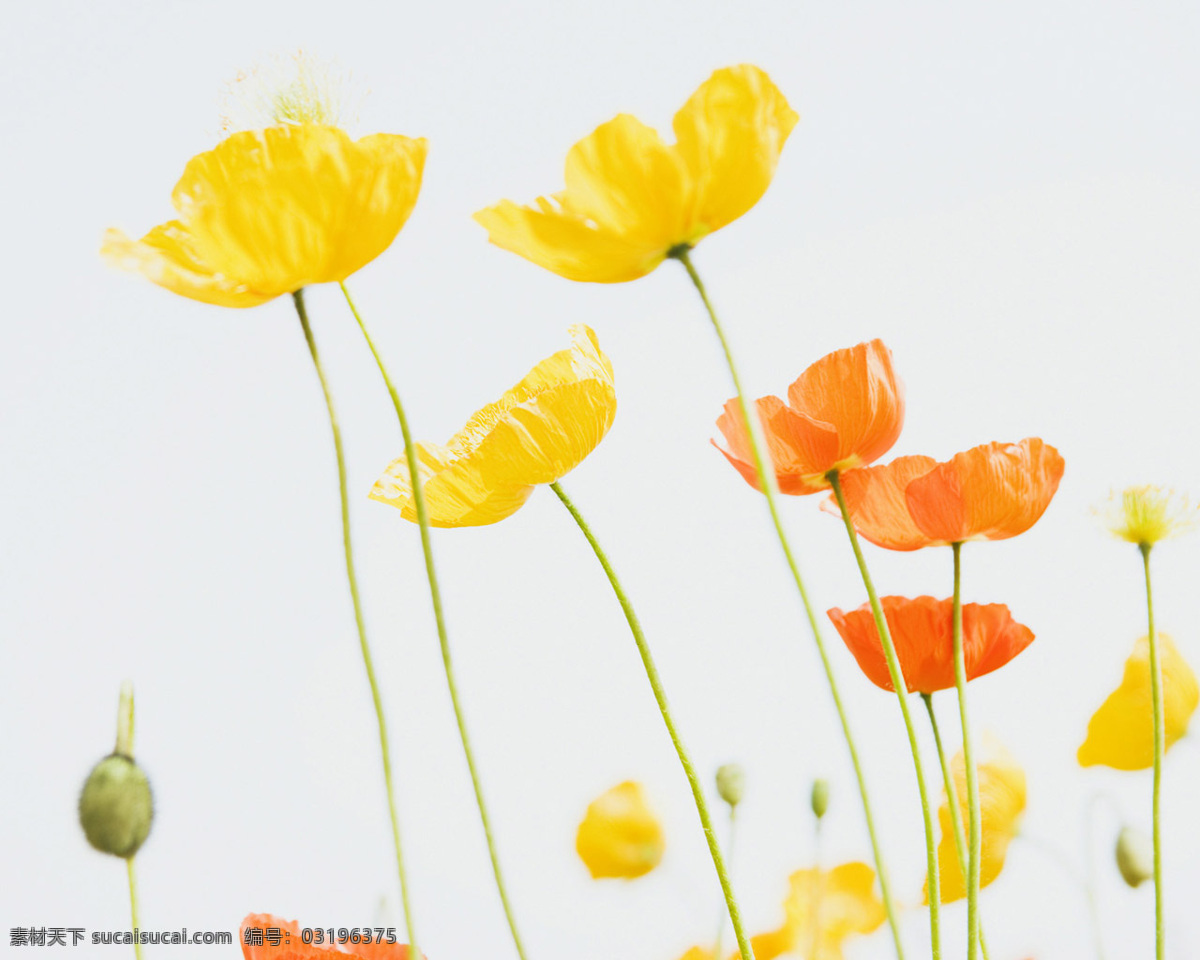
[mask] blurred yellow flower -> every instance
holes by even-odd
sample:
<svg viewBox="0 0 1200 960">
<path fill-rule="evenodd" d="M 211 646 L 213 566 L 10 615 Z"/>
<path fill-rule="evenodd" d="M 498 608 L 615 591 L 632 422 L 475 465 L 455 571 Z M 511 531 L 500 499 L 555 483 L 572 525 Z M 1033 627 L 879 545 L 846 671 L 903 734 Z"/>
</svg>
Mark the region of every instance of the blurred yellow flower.
<svg viewBox="0 0 1200 960">
<path fill-rule="evenodd" d="M 180 218 L 157 226 L 137 242 L 115 228 L 106 232 L 101 252 L 112 264 L 140 272 L 152 281 L 182 296 L 222 306 L 251 307 L 311 284 L 342 281 L 385 251 L 406 221 L 418 199 L 427 141 L 380 133 L 356 141 L 332 125 L 299 124 L 236 133 L 189 162 L 171 197 Z"/>
<path fill-rule="evenodd" d="M 641 784 L 627 780 L 603 793 L 589 805 L 577 832 L 575 849 L 594 879 L 609 878 L 633 879 L 650 872 L 662 859 L 665 843 L 661 824 L 648 805 Z"/>
<path fill-rule="evenodd" d="M 1141 637 L 1125 664 L 1122 683 L 1102 704 L 1089 721 L 1086 739 L 1078 750 L 1077 759 L 1081 766 L 1103 765 L 1122 770 L 1140 770 L 1152 767 L 1154 762 L 1153 735 L 1153 718 L 1148 637 Z M 1200 700 L 1196 676 L 1167 634 L 1157 632 L 1163 682 L 1166 745 L 1168 749 L 1186 734 L 1190 719 Z"/>
<path fill-rule="evenodd" d="M 445 446 L 417 443 L 417 453 L 430 524 L 441 528 L 493 524 L 509 516 L 522 506 L 537 485 L 555 482 L 579 464 L 601 442 L 615 418 L 616 402 L 612 367 L 590 327 L 581 324 L 568 328 L 574 345 L 540 362 L 498 401 L 479 410 Z M 406 520 L 417 521 L 407 460 L 403 455 L 391 463 L 370 493 L 371 498 L 398 508 Z"/>
<path fill-rule="evenodd" d="M 745 64 L 715 71 L 674 117 L 675 144 L 667 145 L 656 131 L 630 115 L 620 114 L 571 147 L 565 163 L 565 191 L 536 200 L 536 207 L 522 207 L 507 199 L 474 215 L 492 242 L 566 278 L 579 281 L 623 282 L 648 274 L 676 248 L 685 249 L 746 213 L 763 195 L 770 183 L 782 148 L 798 117 L 765 72 Z"/>
<path fill-rule="evenodd" d="M 980 884 L 984 888 L 997 878 L 1003 868 L 1009 844 L 1018 833 L 1018 822 L 1026 804 L 1026 778 L 1023 770 L 1008 751 L 994 737 L 985 737 L 983 743 L 983 758 L 978 767 L 982 838 Z M 960 867 L 948 800 L 944 795 L 938 813 L 941 836 L 938 848 L 941 901 L 945 903 L 963 899 L 966 895 L 963 875 Z M 964 829 L 969 821 L 968 796 L 963 755 L 961 751 L 952 760 L 952 770 Z M 924 896 L 928 900 L 927 885 Z"/>
<path fill-rule="evenodd" d="M 1096 511 L 1102 516 L 1104 524 L 1115 536 L 1141 546 L 1150 546 L 1162 540 L 1187 532 L 1200 524 L 1200 509 L 1185 496 L 1172 490 L 1150 485 L 1129 488 L 1111 495 L 1106 505 Z"/>
<path fill-rule="evenodd" d="M 827 871 L 813 868 L 796 871 L 789 877 L 790 889 L 784 904 L 785 920 L 782 928 L 750 938 L 756 960 L 770 960 L 783 954 L 794 952 L 812 960 L 842 960 L 843 941 L 853 935 L 869 934 L 880 927 L 886 918 L 886 909 L 876 895 L 874 870 L 863 862 L 849 862 Z"/>
</svg>

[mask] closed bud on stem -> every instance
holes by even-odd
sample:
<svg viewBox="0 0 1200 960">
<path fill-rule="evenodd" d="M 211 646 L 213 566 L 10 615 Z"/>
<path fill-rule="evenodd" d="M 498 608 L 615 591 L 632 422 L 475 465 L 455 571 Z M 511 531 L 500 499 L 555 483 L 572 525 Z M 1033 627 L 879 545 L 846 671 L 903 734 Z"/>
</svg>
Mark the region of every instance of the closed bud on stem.
<svg viewBox="0 0 1200 960">
<path fill-rule="evenodd" d="M 829 802 L 829 783 L 825 779 L 819 778 L 813 781 L 810 798 L 811 808 L 814 815 L 818 820 L 822 819 L 828 810 Z"/>
<path fill-rule="evenodd" d="M 1118 868 L 1123 879 L 1130 887 L 1135 888 L 1154 876 L 1154 856 L 1152 842 L 1146 834 L 1132 826 L 1124 826 L 1119 833 L 1115 850 L 1115 856 Z"/>
<path fill-rule="evenodd" d="M 131 685 L 127 682 L 122 685 L 119 706 L 115 751 L 95 765 L 86 780 L 80 795 L 78 807 L 80 823 L 89 842 L 97 850 L 124 858 L 132 857 L 147 838 L 153 821 L 153 798 L 147 777 L 133 759 L 133 694 Z"/>
<path fill-rule="evenodd" d="M 744 771 L 740 764 L 728 763 L 719 767 L 716 773 L 716 783 L 718 794 L 731 808 L 735 808 L 740 802 L 743 796 L 745 780 Z"/>
</svg>

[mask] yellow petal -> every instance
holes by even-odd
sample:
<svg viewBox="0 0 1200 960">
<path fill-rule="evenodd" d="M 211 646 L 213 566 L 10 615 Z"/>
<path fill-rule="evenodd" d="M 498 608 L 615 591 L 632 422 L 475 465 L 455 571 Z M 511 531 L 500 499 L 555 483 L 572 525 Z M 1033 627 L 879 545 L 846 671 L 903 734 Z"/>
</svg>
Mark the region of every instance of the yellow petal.
<svg viewBox="0 0 1200 960">
<path fill-rule="evenodd" d="M 716 71 L 692 96 L 675 117 L 673 125 L 679 153 L 689 169 L 694 187 L 696 204 L 693 221 L 705 233 L 715 231 L 743 215 L 762 197 L 772 180 L 781 151 L 798 117 L 764 70 L 745 64 Z"/>
<path fill-rule="evenodd" d="M 594 879 L 607 878 L 632 879 L 646 874 L 656 866 L 662 858 L 665 842 L 661 825 L 647 804 L 642 786 L 634 781 L 626 781 L 610 789 L 590 804 L 577 832 L 576 849 Z"/>
<path fill-rule="evenodd" d="M 418 457 L 431 524 L 438 526 L 468 526 L 495 523 L 517 511 L 536 485 L 555 482 L 579 464 L 604 437 L 615 418 L 616 402 L 611 363 L 599 348 L 594 332 L 583 324 L 569 328 L 574 345 L 542 361 L 499 400 L 479 410 L 445 447 L 418 443 Z M 407 465 L 403 457 L 393 462 L 371 491 L 371 498 L 398 507 L 406 519 L 416 521 Z"/>
<path fill-rule="evenodd" d="M 489 484 L 480 474 L 478 465 L 469 460 L 457 461 L 449 448 L 431 444 L 417 443 L 419 474 L 422 480 L 429 522 L 434 527 L 451 527 L 485 525 L 504 519 L 522 506 L 535 489 L 531 484 L 511 485 Z M 389 465 L 369 494 L 370 498 L 397 507 L 405 519 L 416 523 L 418 519 L 412 495 L 409 469 L 406 457 L 402 455 Z"/>
<path fill-rule="evenodd" d="M 995 738 L 985 737 L 983 743 L 983 759 L 977 764 L 982 836 L 980 876 L 981 888 L 987 886 L 997 878 L 1003 867 L 1010 842 L 1017 834 L 1019 820 L 1026 804 L 1026 780 L 1024 772 L 1012 756 Z M 964 879 L 960 867 L 948 800 L 944 794 L 938 813 L 941 834 L 938 850 L 941 901 L 945 903 L 963 899 L 966 895 Z M 952 760 L 952 768 L 964 831 L 969 823 L 968 795 L 963 754 L 961 750 Z"/>
<path fill-rule="evenodd" d="M 756 957 L 769 958 L 791 951 L 806 957 L 813 956 L 814 935 L 816 939 L 815 960 L 842 960 L 842 944 L 847 937 L 870 933 L 879 928 L 886 918 L 886 910 L 875 894 L 875 873 L 871 867 L 862 862 L 849 862 L 826 871 L 814 868 L 795 871 L 789 879 L 790 889 L 784 904 L 785 922 L 779 930 L 752 938 Z"/>
<path fill-rule="evenodd" d="M 139 241 L 133 241 L 119 229 L 111 228 L 106 232 L 100 253 L 112 266 L 140 273 L 155 283 L 177 294 L 199 301 L 226 307 L 252 307 L 274 298 L 275 293 L 261 293 L 212 272 L 197 260 L 185 227 L 178 221 L 171 221 L 154 228 Z"/>
<path fill-rule="evenodd" d="M 137 245 L 114 233 L 106 240 L 104 254 L 144 273 L 149 279 L 185 296 L 230 306 L 250 306 L 314 283 L 341 281 L 386 250 L 411 213 L 420 187 L 427 142 L 382 133 L 355 141 L 335 127 L 306 124 L 237 133 L 190 161 L 171 196 L 180 218 L 153 230 Z"/>
<path fill-rule="evenodd" d="M 797 117 L 763 71 L 745 65 L 716 71 L 675 116 L 676 144 L 665 145 L 658 133 L 630 115 L 619 115 L 573 146 L 566 157 L 565 190 L 525 208 L 506 200 L 476 213 L 475 218 L 488 232 L 490 241 L 568 279 L 593 282 L 624 282 L 652 272 L 674 247 L 689 246 L 748 211 L 768 187 L 781 149 Z"/>
<path fill-rule="evenodd" d="M 1081 766 L 1103 765 L 1122 770 L 1139 770 L 1153 767 L 1153 720 L 1148 637 L 1141 637 L 1125 664 L 1122 683 L 1104 702 L 1089 721 L 1086 739 L 1078 750 L 1077 759 Z M 1161 632 L 1157 634 L 1163 680 L 1166 745 L 1168 749 L 1186 734 L 1191 717 L 1200 700 L 1196 676 L 1169 636 Z"/>
</svg>

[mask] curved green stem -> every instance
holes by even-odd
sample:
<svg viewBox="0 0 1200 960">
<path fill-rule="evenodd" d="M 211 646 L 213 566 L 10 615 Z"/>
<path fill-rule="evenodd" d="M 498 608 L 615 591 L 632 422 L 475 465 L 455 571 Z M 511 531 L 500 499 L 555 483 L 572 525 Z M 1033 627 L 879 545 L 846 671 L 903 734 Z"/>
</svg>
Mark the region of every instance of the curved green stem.
<svg viewBox="0 0 1200 960">
<path fill-rule="evenodd" d="M 1165 752 L 1165 716 L 1163 700 L 1163 682 L 1161 661 L 1154 621 L 1150 566 L 1151 544 L 1140 544 L 1139 549 L 1143 558 L 1148 618 L 1149 651 L 1153 713 L 1154 742 L 1153 795 L 1153 834 L 1156 934 L 1156 959 L 1163 960 L 1165 953 L 1164 894 L 1163 885 L 1161 831 L 1161 787 L 1162 771 Z"/>
<path fill-rule="evenodd" d="M 968 905 L 968 960 L 976 960 L 980 930 L 978 907 L 981 874 L 982 830 L 977 767 L 975 761 L 969 723 L 966 689 L 967 682 L 962 621 L 961 588 L 961 542 L 952 543 L 954 573 L 953 582 L 953 638 L 955 675 L 962 734 L 965 774 L 968 793 L 969 823 L 969 845 L 968 872 L 965 876 Z"/>
<path fill-rule="evenodd" d="M 875 825 L 864 771 L 841 697 L 830 658 L 796 560 L 783 527 L 776 501 L 776 480 L 773 472 L 765 469 L 764 445 L 758 418 L 752 416 L 728 340 L 703 284 L 692 262 L 687 247 L 671 251 L 670 255 L 682 264 L 700 296 L 721 346 L 736 392 L 740 410 L 747 428 L 753 458 L 775 531 L 801 600 L 814 639 L 851 759 L 862 804 L 882 898 L 898 960 L 904 960 L 897 910 L 891 892 L 889 878 Z"/>
<path fill-rule="evenodd" d="M 726 848 L 728 861 L 732 864 L 735 843 L 736 829 L 736 816 L 737 804 L 729 806 L 729 821 L 728 840 Z M 719 922 L 712 955 L 714 960 L 721 960 L 723 944 L 724 927 L 728 911 L 722 911 Z"/>
<path fill-rule="evenodd" d="M 965 879 L 968 874 L 969 861 L 966 835 L 958 795 L 949 760 L 944 748 L 931 694 L 921 693 L 926 708 L 935 742 L 947 797 L 947 805 L 950 812 L 958 862 L 961 874 Z M 981 919 L 980 920 L 980 945 L 984 960 L 988 960 L 988 952 Z"/>
<path fill-rule="evenodd" d="M 506 888 L 491 824 L 456 682 L 430 536 L 430 529 L 422 482 L 420 478 L 416 451 L 405 412 L 396 388 L 345 283 L 340 281 L 339 286 L 373 356 L 393 404 L 402 435 L 420 533 L 421 543 L 446 680 L 482 826 L 497 888 L 513 942 L 521 960 L 526 960 L 526 955 Z"/>
<path fill-rule="evenodd" d="M 549 485 L 572 516 L 592 548 L 606 575 L 628 622 L 662 718 L 689 783 L 743 960 L 755 960 L 742 920 L 699 777 L 674 722 L 660 677 L 638 618 L 608 558 L 583 517 L 557 481 Z"/>
<path fill-rule="evenodd" d="M 934 960 L 940 958 L 940 888 L 935 833 L 917 737 L 909 708 L 907 686 L 884 613 L 866 565 L 854 526 L 850 518 L 837 470 L 827 475 L 840 510 L 862 579 L 867 591 L 877 631 L 881 641 L 893 687 L 897 696 L 904 722 L 914 763 L 925 829 L 932 952 Z"/>
<path fill-rule="evenodd" d="M 366 630 L 356 576 L 352 545 L 345 459 L 340 430 L 331 394 L 308 318 L 302 289 L 293 292 L 293 300 L 323 393 L 327 408 L 335 447 L 338 473 L 345 563 L 361 652 L 377 719 L 385 784 L 407 934 L 412 951 L 417 956 L 416 938 L 402 849 L 391 767 L 387 727 Z"/>
<path fill-rule="evenodd" d="M 130 856 L 126 860 L 131 907 L 131 913 L 134 941 L 135 960 L 142 960 L 142 953 L 140 941 L 138 901 L 134 857 Z"/>
</svg>

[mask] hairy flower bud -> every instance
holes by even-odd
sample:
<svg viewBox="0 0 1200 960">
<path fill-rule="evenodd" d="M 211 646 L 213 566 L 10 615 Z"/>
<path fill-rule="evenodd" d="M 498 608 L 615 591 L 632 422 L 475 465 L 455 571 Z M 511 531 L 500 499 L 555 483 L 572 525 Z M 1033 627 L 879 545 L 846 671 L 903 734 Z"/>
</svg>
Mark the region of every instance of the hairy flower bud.
<svg viewBox="0 0 1200 960">
<path fill-rule="evenodd" d="M 134 856 L 149 834 L 153 818 L 153 801 L 149 783 L 144 773 L 131 758 L 114 752 L 96 764 L 87 778 L 79 798 L 79 819 L 89 843 L 98 850 L 124 858 Z"/>
<path fill-rule="evenodd" d="M 1151 839 L 1145 834 L 1132 826 L 1124 826 L 1119 834 L 1115 850 L 1115 856 L 1118 868 L 1123 879 L 1131 887 L 1135 888 L 1154 876 L 1154 854 Z"/>
<path fill-rule="evenodd" d="M 719 796 L 732 808 L 737 806 L 743 798 L 745 778 L 743 768 L 737 763 L 727 763 L 719 767 L 716 773 L 716 785 Z"/>
<path fill-rule="evenodd" d="M 818 820 L 824 817 L 829 805 L 829 782 L 820 778 L 813 781 L 810 800 L 812 812 Z"/>
</svg>

